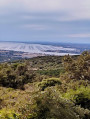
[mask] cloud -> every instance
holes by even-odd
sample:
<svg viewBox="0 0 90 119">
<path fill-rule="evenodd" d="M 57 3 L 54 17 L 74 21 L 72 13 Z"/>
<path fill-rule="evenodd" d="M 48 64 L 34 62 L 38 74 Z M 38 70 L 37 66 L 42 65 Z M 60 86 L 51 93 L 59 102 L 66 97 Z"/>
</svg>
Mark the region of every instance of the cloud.
<svg viewBox="0 0 90 119">
<path fill-rule="evenodd" d="M 45 30 L 49 27 L 43 25 L 33 24 L 25 24 L 21 26 L 21 28 L 25 28 L 33 30 Z"/>
<path fill-rule="evenodd" d="M 72 34 L 68 35 L 68 37 L 77 38 L 90 38 L 90 33 L 85 33 L 87 34 Z"/>
<path fill-rule="evenodd" d="M 42 13 L 46 13 L 46 12 L 55 14 L 55 13 L 59 12 L 57 13 L 64 13 L 64 16 L 58 16 L 57 20 L 64 21 L 62 20 L 66 21 L 75 20 L 90 19 L 90 0 L 0 0 L 0 13 L 3 13 L 1 12 L 6 13 L 4 12 L 8 13 L 7 12 L 9 13 L 14 12 L 18 13 L 16 12 L 28 12 L 32 13 L 34 12 L 39 13 L 37 12 Z"/>
<path fill-rule="evenodd" d="M 0 40 L 23 40 L 27 39 L 29 42 L 29 40 L 48 41 L 62 41 L 69 42 L 67 41 L 74 42 L 73 38 L 76 38 L 78 43 L 79 42 L 86 42 L 88 41 L 90 44 L 90 32 L 89 34 L 90 28 L 90 0 L 0 0 Z M 84 40 L 83 38 L 86 38 L 85 41 Z"/>
</svg>

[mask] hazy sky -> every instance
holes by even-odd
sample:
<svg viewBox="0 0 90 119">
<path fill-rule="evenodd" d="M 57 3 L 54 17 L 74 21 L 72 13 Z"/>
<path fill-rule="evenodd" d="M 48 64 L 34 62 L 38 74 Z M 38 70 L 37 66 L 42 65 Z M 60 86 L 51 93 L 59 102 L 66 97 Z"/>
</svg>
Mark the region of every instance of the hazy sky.
<svg viewBox="0 0 90 119">
<path fill-rule="evenodd" d="M 0 41 L 40 41 L 59 42 L 65 42 L 86 43 L 90 43 L 90 0 L 0 0 Z"/>
</svg>

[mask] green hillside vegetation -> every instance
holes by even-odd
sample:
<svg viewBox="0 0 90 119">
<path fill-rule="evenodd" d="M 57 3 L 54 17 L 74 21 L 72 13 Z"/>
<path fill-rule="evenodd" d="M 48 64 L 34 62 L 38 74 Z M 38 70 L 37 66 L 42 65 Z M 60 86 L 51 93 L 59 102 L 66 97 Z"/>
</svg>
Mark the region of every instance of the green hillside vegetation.
<svg viewBox="0 0 90 119">
<path fill-rule="evenodd" d="M 57 85 L 61 85 L 61 81 L 57 78 L 51 78 L 47 79 L 44 79 L 42 82 L 38 83 L 38 85 L 41 89 L 42 91 L 46 90 L 44 89 L 48 87 L 55 86 L 57 83 Z"/>
<path fill-rule="evenodd" d="M 21 60 L 7 63 L 1 63 L 0 66 L 0 119 L 90 119 L 90 53 L 89 51 L 85 51 L 79 56 L 66 56 L 62 57 L 58 56 L 46 56 L 29 59 L 25 60 Z"/>
</svg>

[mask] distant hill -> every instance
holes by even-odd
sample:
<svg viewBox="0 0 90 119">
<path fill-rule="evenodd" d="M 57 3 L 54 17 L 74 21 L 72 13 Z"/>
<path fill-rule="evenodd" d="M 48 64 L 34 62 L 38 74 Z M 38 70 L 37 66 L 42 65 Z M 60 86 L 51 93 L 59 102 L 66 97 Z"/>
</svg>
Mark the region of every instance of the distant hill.
<svg viewBox="0 0 90 119">
<path fill-rule="evenodd" d="M 22 59 L 31 58 L 39 56 L 51 56 L 49 55 L 56 56 L 60 56 L 69 55 L 67 54 L 72 55 L 80 55 L 83 51 L 90 50 L 90 45 L 86 44 L 75 44 L 57 43 L 59 44 L 53 43 L 28 43 L 12 42 L 0 42 L 0 62 L 4 62 L 18 60 Z"/>
<path fill-rule="evenodd" d="M 58 46 L 54 45 L 50 44 L 52 45 L 48 44 L 37 44 L 23 43 L 9 42 L 0 42 L 0 50 L 8 50 L 12 51 L 10 50 L 15 51 L 19 51 L 31 53 L 37 53 L 49 55 L 63 55 L 68 54 L 68 53 L 72 55 L 77 54 L 81 53 L 79 52 L 81 51 L 77 49 L 73 47 L 74 48 L 66 47 L 62 46 L 62 45 L 60 46 L 56 45 Z"/>
</svg>

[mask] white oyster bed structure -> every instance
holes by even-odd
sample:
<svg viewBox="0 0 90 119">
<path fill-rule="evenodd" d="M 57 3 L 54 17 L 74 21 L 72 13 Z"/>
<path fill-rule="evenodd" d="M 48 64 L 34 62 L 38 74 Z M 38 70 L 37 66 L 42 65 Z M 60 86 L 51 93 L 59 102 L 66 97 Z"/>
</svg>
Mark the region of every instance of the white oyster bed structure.
<svg viewBox="0 0 90 119">
<path fill-rule="evenodd" d="M 26 52 L 31 54 L 35 53 L 39 54 L 54 55 L 59 55 L 60 56 L 68 54 L 72 55 L 76 55 L 77 54 L 67 53 L 60 53 L 60 51 L 65 51 L 63 52 L 67 51 L 69 52 L 70 50 L 70 52 L 73 51 L 73 52 L 77 50 L 73 48 L 66 48 L 58 46 L 48 45 L 34 44 L 23 43 L 19 43 L 5 42 L 0 42 L 0 50 L 4 50 L 19 51 Z"/>
</svg>

